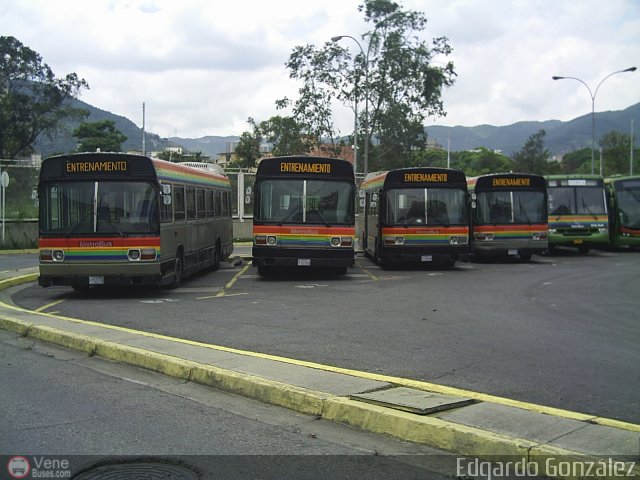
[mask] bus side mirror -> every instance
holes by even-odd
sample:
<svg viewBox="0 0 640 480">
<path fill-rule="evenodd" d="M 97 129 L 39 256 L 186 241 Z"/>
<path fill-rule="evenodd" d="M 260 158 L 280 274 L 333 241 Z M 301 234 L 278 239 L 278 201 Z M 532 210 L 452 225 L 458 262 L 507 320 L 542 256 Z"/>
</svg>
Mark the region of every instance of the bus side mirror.
<svg viewBox="0 0 640 480">
<path fill-rule="evenodd" d="M 171 185 L 167 184 L 162 184 L 161 187 L 163 196 L 164 195 L 170 195 L 171 193 Z"/>
<path fill-rule="evenodd" d="M 476 202 L 474 201 L 471 202 L 471 207 L 472 209 L 476 209 Z"/>
<path fill-rule="evenodd" d="M 171 205 L 172 201 L 172 199 L 171 195 L 162 195 L 163 203 L 163 205 Z"/>
<path fill-rule="evenodd" d="M 363 198 L 367 195 L 366 194 L 365 190 L 359 190 L 359 198 Z"/>
<path fill-rule="evenodd" d="M 360 198 L 359 203 L 361 208 L 365 208 L 366 204 L 366 199 L 364 198 Z"/>
</svg>

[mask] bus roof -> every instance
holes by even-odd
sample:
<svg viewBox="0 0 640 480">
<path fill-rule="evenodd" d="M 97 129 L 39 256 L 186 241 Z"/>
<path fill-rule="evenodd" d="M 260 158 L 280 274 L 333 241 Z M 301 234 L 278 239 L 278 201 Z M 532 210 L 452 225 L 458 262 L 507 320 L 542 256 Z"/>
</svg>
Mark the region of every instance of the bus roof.
<svg viewBox="0 0 640 480">
<path fill-rule="evenodd" d="M 497 190 L 501 189 L 508 190 L 537 190 L 542 191 L 546 190 L 546 182 L 544 177 L 536 174 L 522 173 L 513 173 L 499 173 L 482 175 L 477 177 L 468 178 L 467 182 L 470 189 L 479 190 Z"/>
<path fill-rule="evenodd" d="M 347 178 L 355 182 L 355 177 L 352 164 L 346 160 L 327 157 L 323 157 L 301 156 L 287 156 L 266 158 L 260 161 L 257 170 L 257 176 L 290 177 L 307 178 L 311 177 L 326 178 Z"/>
<path fill-rule="evenodd" d="M 40 181 L 48 180 L 93 179 L 126 179 L 135 178 L 161 182 L 166 181 L 213 186 L 221 188 L 230 188 L 230 181 L 225 175 L 205 169 L 198 169 L 141 155 L 118 153 L 96 152 L 98 153 L 83 153 L 54 156 L 43 160 L 40 173 Z"/>
<path fill-rule="evenodd" d="M 386 188 L 440 186 L 457 187 L 464 187 L 466 190 L 466 179 L 465 175 L 462 171 L 458 170 L 434 167 L 411 167 L 379 172 L 374 172 L 367 175 L 362 184 L 361 189 L 366 190 Z"/>
<path fill-rule="evenodd" d="M 587 174 L 569 174 L 565 175 L 544 175 L 548 187 L 562 187 L 566 186 L 583 187 L 604 186 L 604 180 L 602 176 Z"/>
</svg>

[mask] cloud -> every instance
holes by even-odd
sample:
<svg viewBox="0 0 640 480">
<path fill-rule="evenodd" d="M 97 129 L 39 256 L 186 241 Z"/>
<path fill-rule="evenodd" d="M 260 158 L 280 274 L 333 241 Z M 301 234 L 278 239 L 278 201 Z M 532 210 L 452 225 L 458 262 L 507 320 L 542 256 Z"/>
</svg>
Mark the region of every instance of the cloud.
<svg viewBox="0 0 640 480">
<path fill-rule="evenodd" d="M 59 77 L 73 71 L 87 80 L 92 88 L 80 97 L 92 105 L 127 117 L 141 126 L 141 102 L 147 104 L 147 129 L 163 136 L 237 135 L 247 129 L 247 117 L 263 120 L 277 113 L 274 102 L 281 97 L 296 98 L 299 85 L 289 79 L 284 65 L 294 46 L 308 44 L 320 45 L 336 34 L 359 36 L 369 29 L 357 8 L 361 0 L 325 0 L 321 2 L 237 0 L 225 3 L 202 0 L 115 0 L 95 2 L 80 0 L 34 0 L 0 4 L 0 27 L 5 35 L 12 35 L 40 54 Z M 454 50 L 451 58 L 437 61 L 453 60 L 458 77 L 454 86 L 442 92 L 447 117 L 428 120 L 432 123 L 451 125 L 508 124 L 523 120 L 570 119 L 590 112 L 591 102 L 587 89 L 576 81 L 551 81 L 551 75 L 575 76 L 594 87 L 608 74 L 640 62 L 640 4 L 635 0 L 587 0 L 580 2 L 493 0 L 407 0 L 399 2 L 407 9 L 423 11 L 429 21 L 421 39 L 447 36 Z M 640 101 L 640 73 L 613 76 L 597 93 L 596 110 L 621 109 Z M 334 119 L 342 132 L 351 131 L 354 115 L 348 107 L 337 106 Z"/>
</svg>

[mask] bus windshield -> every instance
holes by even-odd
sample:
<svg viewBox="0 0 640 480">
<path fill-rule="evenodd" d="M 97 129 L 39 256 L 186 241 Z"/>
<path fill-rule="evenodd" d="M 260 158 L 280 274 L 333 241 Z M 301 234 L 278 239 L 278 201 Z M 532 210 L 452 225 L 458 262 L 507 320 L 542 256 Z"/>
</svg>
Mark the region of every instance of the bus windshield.
<svg viewBox="0 0 640 480">
<path fill-rule="evenodd" d="M 617 205 L 621 224 L 626 227 L 636 229 L 640 228 L 640 181 L 635 181 L 633 182 L 625 182 L 621 185 L 616 184 L 616 189 Z"/>
<path fill-rule="evenodd" d="M 525 191 L 488 191 L 486 192 L 478 192 L 476 200 L 477 204 L 476 213 L 476 220 L 478 224 L 522 224 L 547 223 L 544 194 L 543 192 Z"/>
<path fill-rule="evenodd" d="M 564 215 L 575 214 L 598 215 L 607 214 L 606 209 L 605 200 L 602 187 L 580 187 L 565 186 L 561 187 L 549 187 L 549 211 L 551 215 Z"/>
<path fill-rule="evenodd" d="M 59 182 L 46 184 L 40 198 L 41 205 L 42 233 L 69 236 L 96 234 L 127 236 L 129 234 L 152 233 L 158 231 L 158 202 L 155 188 L 148 182 L 137 182 L 94 181 L 90 182 Z"/>
<path fill-rule="evenodd" d="M 448 188 L 404 188 L 400 189 L 390 189 L 387 194 L 385 224 L 390 225 L 441 225 L 463 224 L 467 223 L 465 204 L 465 194 L 463 190 Z"/>
<path fill-rule="evenodd" d="M 272 222 L 283 224 L 320 224 L 329 225 L 350 224 L 354 223 L 354 188 L 352 184 L 346 181 L 333 181 L 290 179 L 274 179 L 261 182 L 258 193 L 260 201 L 259 211 L 254 213 L 259 221 Z"/>
</svg>

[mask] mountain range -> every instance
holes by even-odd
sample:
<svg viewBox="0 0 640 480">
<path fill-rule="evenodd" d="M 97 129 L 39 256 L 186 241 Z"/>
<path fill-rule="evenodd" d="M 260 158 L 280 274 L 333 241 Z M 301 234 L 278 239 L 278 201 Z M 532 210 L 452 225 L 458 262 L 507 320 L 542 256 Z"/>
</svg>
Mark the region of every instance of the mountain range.
<svg viewBox="0 0 640 480">
<path fill-rule="evenodd" d="M 572 151 L 591 146 L 592 132 L 592 117 L 590 113 L 566 122 L 557 120 L 537 121 L 524 121 L 505 126 L 482 125 L 469 127 L 461 126 L 452 127 L 435 125 L 426 127 L 428 138 L 453 151 L 469 150 L 481 147 L 500 151 L 508 156 L 520 150 L 529 137 L 542 129 L 546 131 L 545 146 L 555 157 Z M 145 148 L 147 152 L 160 151 L 168 147 L 181 147 L 192 152 L 200 152 L 214 159 L 221 153 L 226 152 L 229 144 L 238 140 L 240 136 L 208 136 L 197 138 L 184 138 L 178 137 L 162 138 L 156 134 L 145 132 Z M 77 108 L 83 108 L 89 112 L 87 122 L 110 120 L 114 122 L 117 129 L 127 136 L 127 141 L 122 144 L 123 151 L 142 150 L 142 129 L 128 119 L 97 108 L 74 98 L 71 105 Z M 595 117 L 596 129 L 596 141 L 603 135 L 612 131 L 630 134 L 632 119 L 640 119 L 640 103 L 619 111 L 597 112 Z M 79 123 L 69 123 L 54 139 L 40 138 L 36 144 L 36 150 L 44 158 L 53 154 L 70 152 L 76 148 L 76 140 L 71 134 Z"/>
</svg>

